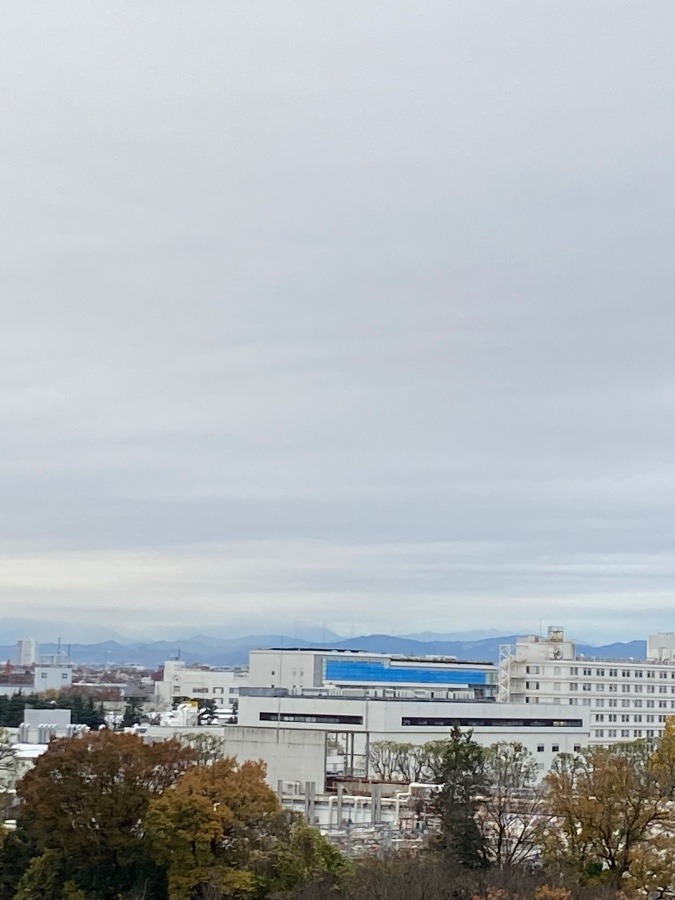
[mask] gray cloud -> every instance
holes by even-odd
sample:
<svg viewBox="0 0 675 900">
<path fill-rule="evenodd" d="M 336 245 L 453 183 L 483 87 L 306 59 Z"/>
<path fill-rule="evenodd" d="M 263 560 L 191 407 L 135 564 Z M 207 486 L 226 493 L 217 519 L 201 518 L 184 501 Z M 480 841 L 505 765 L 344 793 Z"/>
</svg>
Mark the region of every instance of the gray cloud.
<svg viewBox="0 0 675 900">
<path fill-rule="evenodd" d="M 0 37 L 0 75 L 5 101 L 0 146 L 3 323 L 0 338 L 0 612 L 50 616 L 78 611 L 82 618 L 147 631 L 166 624 L 167 609 L 181 628 L 200 620 L 243 628 L 296 619 L 346 629 L 444 631 L 476 627 L 531 628 L 542 617 L 567 624 L 580 635 L 621 636 L 670 627 L 675 486 L 673 254 L 675 189 L 672 46 L 675 13 L 670 3 L 426 4 L 342 3 L 99 4 L 95 9 L 37 4 L 9 7 Z"/>
</svg>

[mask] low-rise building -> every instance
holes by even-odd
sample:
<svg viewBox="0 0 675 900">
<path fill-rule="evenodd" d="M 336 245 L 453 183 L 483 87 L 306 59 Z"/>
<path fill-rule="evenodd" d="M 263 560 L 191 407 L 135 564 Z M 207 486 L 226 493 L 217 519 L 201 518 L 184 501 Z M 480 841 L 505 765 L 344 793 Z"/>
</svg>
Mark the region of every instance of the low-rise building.
<svg viewBox="0 0 675 900">
<path fill-rule="evenodd" d="M 240 667 L 224 668 L 215 668 L 203 666 L 187 666 L 183 660 L 170 660 L 165 662 L 162 679 L 154 682 L 154 697 L 156 705 L 161 708 L 168 708 L 179 698 L 211 700 L 221 707 L 229 708 L 238 696 L 240 687 L 248 683 L 246 670 Z"/>
</svg>

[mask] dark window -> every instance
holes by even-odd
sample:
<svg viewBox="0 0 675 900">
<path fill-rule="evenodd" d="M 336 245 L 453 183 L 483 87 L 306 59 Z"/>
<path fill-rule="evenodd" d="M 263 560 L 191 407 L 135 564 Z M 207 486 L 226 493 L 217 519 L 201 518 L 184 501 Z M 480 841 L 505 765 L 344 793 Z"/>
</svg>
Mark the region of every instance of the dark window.
<svg viewBox="0 0 675 900">
<path fill-rule="evenodd" d="M 338 724 L 363 725 L 363 716 L 292 713 L 262 712 L 259 715 L 259 721 L 290 722 L 328 724 Z"/>
<path fill-rule="evenodd" d="M 512 727 L 521 728 L 582 727 L 582 719 L 538 719 L 491 718 L 423 717 L 403 717 L 401 721 L 402 726 L 417 727 L 451 727 L 455 725 L 462 727 Z"/>
</svg>

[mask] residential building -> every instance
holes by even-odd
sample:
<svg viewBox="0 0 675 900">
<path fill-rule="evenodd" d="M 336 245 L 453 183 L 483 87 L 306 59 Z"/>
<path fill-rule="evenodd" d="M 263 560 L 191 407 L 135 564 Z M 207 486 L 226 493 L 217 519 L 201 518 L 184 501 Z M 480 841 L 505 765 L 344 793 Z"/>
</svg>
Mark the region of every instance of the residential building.
<svg viewBox="0 0 675 900">
<path fill-rule="evenodd" d="M 499 701 L 542 706 L 549 704 L 566 707 L 569 715 L 585 710 L 590 716 L 590 745 L 602 745 L 638 739 L 656 739 L 662 735 L 667 717 L 675 715 L 675 635 L 653 635 L 648 638 L 648 660 L 595 659 L 577 655 L 575 644 L 565 639 L 562 627 L 551 627 L 546 637 L 531 635 L 519 639 L 515 646 L 502 647 Z"/>
<path fill-rule="evenodd" d="M 248 683 L 246 670 L 242 668 L 214 668 L 203 666 L 188 666 L 182 659 L 165 661 L 162 680 L 156 681 L 154 687 L 154 696 L 157 707 L 169 708 L 176 699 L 183 698 L 213 700 L 217 706 L 229 708 L 238 695 L 240 686 Z"/>
</svg>

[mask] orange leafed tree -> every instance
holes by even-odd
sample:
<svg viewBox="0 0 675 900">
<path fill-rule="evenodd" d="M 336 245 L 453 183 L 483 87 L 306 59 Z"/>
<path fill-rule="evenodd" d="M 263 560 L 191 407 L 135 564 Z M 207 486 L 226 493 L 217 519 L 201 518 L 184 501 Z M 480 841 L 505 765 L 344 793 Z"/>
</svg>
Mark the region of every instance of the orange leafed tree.
<svg viewBox="0 0 675 900">
<path fill-rule="evenodd" d="M 134 880 L 137 870 L 147 867 L 149 858 L 144 832 L 144 820 L 151 798 L 165 790 L 195 763 L 196 753 L 175 740 L 146 744 L 133 734 L 89 733 L 81 738 L 55 740 L 19 784 L 18 793 L 22 802 L 19 815 L 21 823 L 37 848 L 39 855 L 50 854 L 56 859 L 67 861 L 68 877 L 98 896 L 115 896 L 120 885 Z"/>
</svg>

